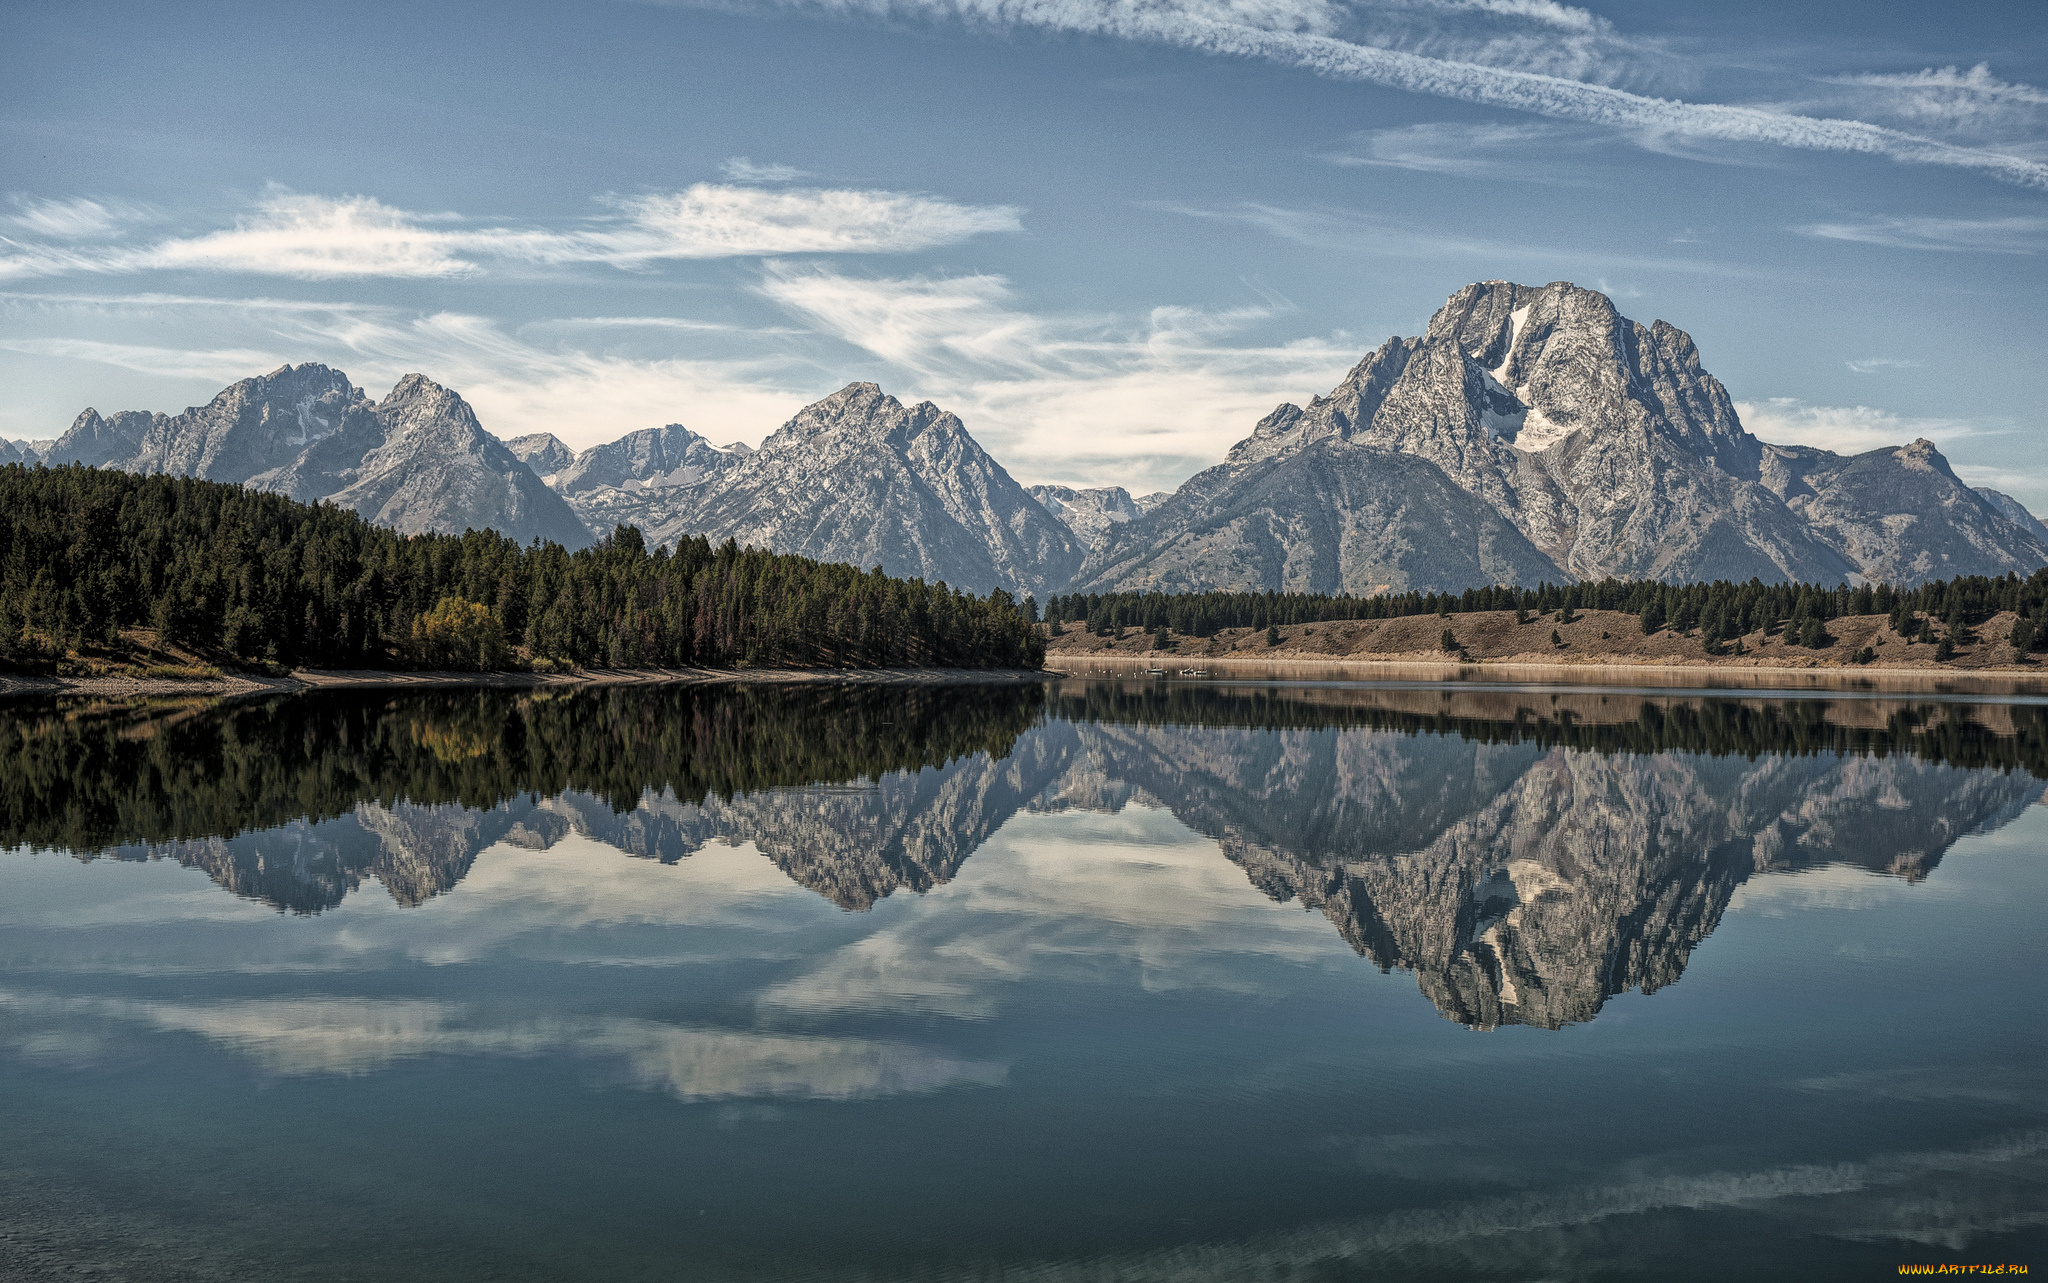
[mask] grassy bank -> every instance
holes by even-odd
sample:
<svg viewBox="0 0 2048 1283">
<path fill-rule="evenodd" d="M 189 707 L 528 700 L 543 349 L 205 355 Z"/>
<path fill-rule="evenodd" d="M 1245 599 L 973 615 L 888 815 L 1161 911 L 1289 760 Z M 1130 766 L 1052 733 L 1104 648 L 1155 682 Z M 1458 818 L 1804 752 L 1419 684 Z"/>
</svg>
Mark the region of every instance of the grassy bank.
<svg viewBox="0 0 2048 1283">
<path fill-rule="evenodd" d="M 1712 654 L 1697 630 L 1643 633 L 1639 616 L 1615 611 L 1579 611 L 1567 622 L 1557 611 L 1517 621 L 1514 611 L 1496 611 L 1288 625 L 1272 629 L 1224 628 L 1205 637 L 1168 633 L 1162 649 L 1159 634 L 1129 628 L 1109 637 L 1070 627 L 1048 639 L 1047 664 L 1056 667 L 1085 659 L 1118 657 L 1178 666 L 1213 659 L 1387 663 L 1468 663 L 1725 668 L 2044 672 L 2044 664 L 2010 645 L 2016 614 L 2003 611 L 1952 636 L 1942 631 L 1952 653 L 1942 659 L 1940 639 L 1919 640 L 1893 631 L 1888 615 L 1841 616 L 1828 621 L 1820 646 L 1805 646 L 1786 629 L 1760 630 L 1724 642 Z"/>
</svg>

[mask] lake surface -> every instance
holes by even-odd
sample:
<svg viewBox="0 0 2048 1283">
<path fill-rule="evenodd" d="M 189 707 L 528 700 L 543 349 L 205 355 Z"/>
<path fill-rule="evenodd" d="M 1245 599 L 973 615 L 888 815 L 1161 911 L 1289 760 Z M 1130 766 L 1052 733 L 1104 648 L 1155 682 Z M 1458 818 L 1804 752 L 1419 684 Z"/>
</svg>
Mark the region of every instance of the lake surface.
<svg viewBox="0 0 2048 1283">
<path fill-rule="evenodd" d="M 1074 681 L 1036 689 L 707 688 L 302 696 L 265 702 L 20 705 L 0 709 L 0 1277 L 375 1279 L 1869 1278 L 1911 1262 L 2048 1262 L 2047 708 L 2023 703 L 1340 685 Z"/>
</svg>

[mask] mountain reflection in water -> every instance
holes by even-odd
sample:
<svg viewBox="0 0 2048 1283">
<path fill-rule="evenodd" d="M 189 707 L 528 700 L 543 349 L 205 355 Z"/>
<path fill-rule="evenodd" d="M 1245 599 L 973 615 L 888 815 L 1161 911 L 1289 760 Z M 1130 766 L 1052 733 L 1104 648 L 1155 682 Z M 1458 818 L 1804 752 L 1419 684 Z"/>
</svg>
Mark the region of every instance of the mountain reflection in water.
<svg viewBox="0 0 2048 1283">
<path fill-rule="evenodd" d="M 664 864 L 688 858 L 710 842 L 751 843 L 793 881 L 850 911 L 943 884 L 1017 812 L 1160 806 L 1217 845 L 1265 895 L 1318 909 L 1352 948 L 1382 969 L 1410 969 L 1441 1014 L 1466 1026 L 1560 1026 L 1592 1018 L 1610 995 L 1672 984 L 1750 874 L 1834 863 L 1919 881 L 1960 836 L 1996 829 L 2041 797 L 2048 774 L 2048 710 L 2028 706 L 1473 690 L 1184 686 L 1073 682 L 1042 689 L 644 688 L 568 694 L 481 692 L 31 708 L 0 715 L 0 845 L 67 849 L 83 859 L 169 859 L 204 871 L 225 889 L 300 914 L 332 908 L 371 877 L 408 907 L 455 888 L 482 850 L 500 842 L 543 851 L 573 833 Z"/>
</svg>

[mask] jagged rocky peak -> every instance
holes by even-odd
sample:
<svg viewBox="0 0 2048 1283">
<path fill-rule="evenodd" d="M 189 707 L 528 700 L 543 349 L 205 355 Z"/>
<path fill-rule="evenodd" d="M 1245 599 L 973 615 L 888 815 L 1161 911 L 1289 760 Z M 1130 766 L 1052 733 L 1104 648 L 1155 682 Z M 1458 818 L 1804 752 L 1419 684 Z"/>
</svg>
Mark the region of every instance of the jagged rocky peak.
<svg viewBox="0 0 2048 1283">
<path fill-rule="evenodd" d="M 1280 404 L 1254 427 L 1252 434 L 1233 447 L 1226 459 L 1228 466 L 1245 466 L 1273 456 L 1299 450 L 1329 436 L 1346 441 L 1370 428 L 1378 411 L 1420 345 L 1420 341 L 1395 336 L 1364 357 L 1329 395 L 1315 397 L 1306 409 L 1287 403 Z"/>
<path fill-rule="evenodd" d="M 1464 287 L 1432 319 L 1424 342 L 1449 342 L 1481 368 L 1493 403 L 1489 425 L 1501 439 L 1527 452 L 1547 449 L 1582 429 L 1596 432 L 1629 424 L 1628 404 L 1635 400 L 1654 410 L 1658 423 L 1734 475 L 1754 476 L 1757 443 L 1742 427 L 1724 388 L 1702 369 L 1696 346 L 1686 332 L 1660 319 L 1647 327 L 1621 315 L 1607 295 L 1559 281 L 1538 288 L 1493 280 Z"/>
<path fill-rule="evenodd" d="M 1809 447 L 1763 446 L 1761 453 L 1761 483 L 1848 557 L 1863 577 L 1883 582 L 1908 583 L 1963 574 L 2028 574 L 2048 563 L 2048 534 L 2017 501 L 2009 501 L 2018 514 L 1961 481 L 1933 443 L 1922 438 L 1903 446 L 1844 456 Z"/>
<path fill-rule="evenodd" d="M 77 463 L 92 466 L 121 466 L 134 456 L 157 416 L 144 411 L 120 411 L 104 417 L 96 409 L 88 408 L 80 413 L 67 430 L 40 452 L 41 460 L 53 466 Z"/>
<path fill-rule="evenodd" d="M 1083 551 L 1071 532 L 1034 499 L 975 441 L 957 416 L 927 401 L 908 407 L 873 383 L 856 382 L 803 409 L 768 437 L 757 452 L 730 454 L 731 466 L 702 486 L 667 490 L 634 500 L 656 545 L 696 535 L 862 566 L 880 565 L 890 574 L 920 577 L 970 589 L 1041 593 L 1068 583 Z M 587 521 L 598 519 L 596 497 L 617 492 L 595 491 L 576 500 Z"/>
<path fill-rule="evenodd" d="M 487 439 L 500 453 L 512 457 L 500 441 L 484 432 L 472 407 L 460 395 L 418 372 L 403 376 L 374 411 L 384 427 L 385 441 L 378 453 L 396 448 L 416 448 L 429 442 L 466 450 Z"/>
<path fill-rule="evenodd" d="M 283 366 L 269 374 L 239 381 L 222 390 L 205 406 L 191 408 L 176 416 L 155 416 L 137 451 L 125 466 L 134 471 L 200 476 L 219 481 L 242 482 L 290 465 L 317 442 L 365 426 L 373 411 L 367 397 L 342 372 L 318 363 Z"/>
<path fill-rule="evenodd" d="M 856 447 L 887 438 L 899 449 L 929 433 L 969 439 L 960 418 L 926 400 L 908 408 L 873 382 L 854 382 L 803 409 L 762 443 L 761 453 Z"/>
<path fill-rule="evenodd" d="M 537 474 L 545 479 L 569 467 L 576 459 L 576 453 L 551 433 L 541 432 L 518 437 L 506 442 L 508 448 Z"/>
<path fill-rule="evenodd" d="M 636 431 L 609 443 L 585 451 L 553 477 L 552 485 L 564 495 L 574 495 L 604 487 L 630 490 L 699 485 L 736 465 L 744 457 L 714 446 L 704 437 L 677 423 L 660 428 Z"/>
<path fill-rule="evenodd" d="M 1852 461 L 1820 451 L 1768 447 L 1745 430 L 1723 385 L 1706 371 L 1690 335 L 1661 320 L 1645 326 L 1621 315 L 1607 296 L 1560 281 L 1538 287 L 1493 280 L 1454 293 L 1420 338 L 1392 338 L 1362 359 L 1328 395 L 1275 408 L 1214 468 L 1199 474 L 1143 519 L 1108 528 L 1079 573 L 1077 589 L 1294 587 L 1298 582 L 1464 588 L 1506 573 L 1516 578 L 1819 581 L 1877 577 L 1904 584 L 1950 575 L 2024 573 L 2048 564 L 2048 544 L 1995 501 L 1961 486 L 1931 446 L 1875 452 Z M 1453 493 L 1431 487 L 1437 475 L 1508 523 L 1505 531 Z M 1425 533 L 1436 508 L 1459 533 L 1451 542 Z M 1405 492 L 1372 481 L 1400 474 L 1413 484 Z"/>
<path fill-rule="evenodd" d="M 1111 525 L 1138 519 L 1147 510 L 1122 487 L 1115 486 L 1085 489 L 1041 484 L 1027 487 L 1027 492 L 1067 527 L 1085 546 L 1094 547 Z"/>
<path fill-rule="evenodd" d="M 359 464 L 338 476 L 349 483 L 328 497 L 372 520 L 406 533 L 493 529 L 522 543 L 536 537 L 576 548 L 589 543 L 589 534 L 574 512 L 502 442 L 484 430 L 472 408 L 461 396 L 419 373 L 405 375 L 374 411 L 382 440 L 360 456 Z"/>
</svg>

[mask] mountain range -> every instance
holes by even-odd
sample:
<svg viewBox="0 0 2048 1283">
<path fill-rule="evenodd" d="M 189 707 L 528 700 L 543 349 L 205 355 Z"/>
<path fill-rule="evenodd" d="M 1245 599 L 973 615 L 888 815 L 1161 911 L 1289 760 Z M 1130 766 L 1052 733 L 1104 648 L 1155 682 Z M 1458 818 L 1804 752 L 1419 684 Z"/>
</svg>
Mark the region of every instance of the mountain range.
<svg viewBox="0 0 2048 1283">
<path fill-rule="evenodd" d="M 656 545 L 699 534 L 986 591 L 1289 591 L 1365 593 L 1596 578 L 1912 583 L 1964 574 L 2028 573 L 2048 565 L 2048 529 L 2011 495 L 1967 486 L 1928 440 L 1851 456 L 1764 442 L 1749 433 L 1687 333 L 1661 320 L 1646 327 L 1621 315 L 1607 296 L 1560 281 L 1539 288 L 1492 280 L 1460 289 L 1417 337 L 1394 337 L 1364 357 L 1329 395 L 1273 409 L 1219 462 L 1169 494 L 1019 485 L 951 413 L 927 401 L 908 407 L 872 383 L 855 383 L 802 410 L 754 449 L 718 445 L 677 423 L 576 452 L 548 432 L 499 443 L 458 395 L 412 374 L 375 405 L 340 372 L 309 364 L 242 381 L 182 415 L 85 411 L 55 443 L 0 442 L 0 462 L 70 462 L 207 477 L 346 506 L 404 532 L 491 526 L 523 542 L 538 537 L 577 547 L 630 522 Z"/>
<path fill-rule="evenodd" d="M 130 410 L 107 416 L 85 409 L 64 434 L 25 460 L 54 466 L 73 463 L 237 483 L 304 501 L 325 500 L 404 533 L 492 528 L 523 543 L 538 537 L 578 548 L 591 542 L 587 529 L 570 506 L 503 442 L 485 430 L 462 397 L 417 373 L 405 376 L 381 402 L 373 402 L 342 373 L 319 364 L 303 364 L 234 383 L 203 406 L 188 408 L 176 416 Z"/>
</svg>

